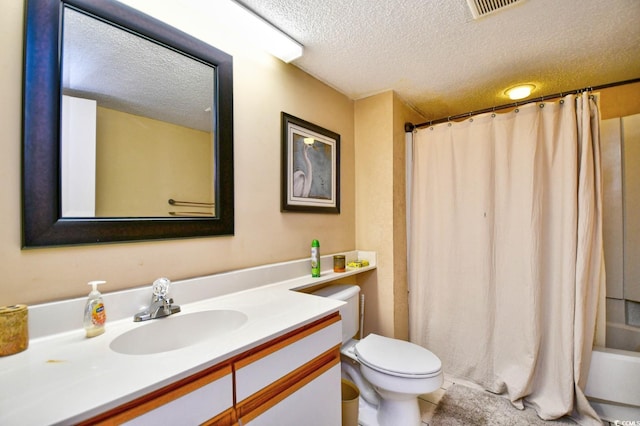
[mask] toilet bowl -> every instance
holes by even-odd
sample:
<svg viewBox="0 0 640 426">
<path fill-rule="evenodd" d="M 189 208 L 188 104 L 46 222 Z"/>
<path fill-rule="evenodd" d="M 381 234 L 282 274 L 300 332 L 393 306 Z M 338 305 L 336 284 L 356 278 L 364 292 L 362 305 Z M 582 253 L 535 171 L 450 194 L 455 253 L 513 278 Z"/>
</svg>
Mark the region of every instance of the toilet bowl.
<svg viewBox="0 0 640 426">
<path fill-rule="evenodd" d="M 362 399 L 361 406 L 371 407 L 375 412 L 375 418 L 361 418 L 360 423 L 366 426 L 390 426 L 394 425 L 419 426 L 421 422 L 417 396 L 439 389 L 443 382 L 442 364 L 438 357 L 423 347 L 412 343 L 375 334 L 370 334 L 360 341 L 352 338 L 358 330 L 358 303 L 359 287 L 354 285 L 331 285 L 312 293 L 320 296 L 333 298 L 347 302 L 340 310 L 343 324 L 343 343 L 341 349 L 343 356 L 343 372 L 359 387 Z M 366 416 L 367 410 L 360 410 Z"/>
</svg>

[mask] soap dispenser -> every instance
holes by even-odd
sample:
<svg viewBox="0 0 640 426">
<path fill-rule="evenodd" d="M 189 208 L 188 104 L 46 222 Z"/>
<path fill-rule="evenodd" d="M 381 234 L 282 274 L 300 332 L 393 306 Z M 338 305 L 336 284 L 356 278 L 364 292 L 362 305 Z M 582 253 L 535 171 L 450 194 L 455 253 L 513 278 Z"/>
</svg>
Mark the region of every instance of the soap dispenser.
<svg viewBox="0 0 640 426">
<path fill-rule="evenodd" d="M 88 338 L 97 336 L 104 333 L 105 329 L 106 315 L 105 309 L 101 293 L 97 290 L 97 286 L 106 282 L 104 281 L 92 281 L 87 284 L 92 286 L 92 291 L 89 293 L 85 307 L 84 316 L 84 327 Z"/>
</svg>

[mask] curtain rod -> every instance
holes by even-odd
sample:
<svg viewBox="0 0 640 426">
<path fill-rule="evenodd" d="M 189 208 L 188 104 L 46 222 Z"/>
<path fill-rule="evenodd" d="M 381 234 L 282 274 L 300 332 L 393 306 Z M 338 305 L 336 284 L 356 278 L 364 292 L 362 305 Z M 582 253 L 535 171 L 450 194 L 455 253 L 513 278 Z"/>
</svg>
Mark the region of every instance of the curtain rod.
<svg viewBox="0 0 640 426">
<path fill-rule="evenodd" d="M 405 123 L 405 132 L 411 132 L 416 129 L 455 120 L 498 110 L 516 107 L 526 104 L 536 102 L 562 97 L 569 94 L 576 94 L 588 91 L 600 90 L 603 89 L 616 86 L 640 82 L 640 78 L 639 78 L 596 86 L 590 86 L 587 88 L 567 91 L 547 96 L 542 96 L 521 102 L 516 102 L 499 106 L 493 107 L 442 118 L 435 120 L 431 120 L 423 123 L 415 124 L 409 122 Z"/>
</svg>

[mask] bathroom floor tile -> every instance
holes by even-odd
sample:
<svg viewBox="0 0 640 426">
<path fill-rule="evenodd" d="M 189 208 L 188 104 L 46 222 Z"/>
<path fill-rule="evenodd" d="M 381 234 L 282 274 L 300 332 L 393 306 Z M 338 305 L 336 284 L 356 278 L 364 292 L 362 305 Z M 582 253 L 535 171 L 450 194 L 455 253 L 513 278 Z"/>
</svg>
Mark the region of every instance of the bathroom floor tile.
<svg viewBox="0 0 640 426">
<path fill-rule="evenodd" d="M 425 426 L 429 426 L 429 423 L 440 400 L 444 395 L 449 387 L 456 383 L 469 387 L 478 389 L 482 389 L 479 385 L 463 379 L 458 378 L 445 374 L 443 383 L 439 389 L 428 394 L 420 395 L 418 398 L 422 423 Z"/>
<path fill-rule="evenodd" d="M 437 405 L 442 397 L 445 393 L 446 392 L 446 388 L 441 387 L 435 391 L 428 394 L 420 395 L 419 398 L 420 400 L 431 403 Z"/>
<path fill-rule="evenodd" d="M 437 406 L 437 404 L 431 402 L 424 399 L 423 400 L 421 396 L 418 401 L 419 403 L 421 418 L 422 424 L 428 426 L 431 419 Z"/>
<path fill-rule="evenodd" d="M 448 388 L 454 383 L 454 379 L 446 375 L 440 388 L 433 392 L 421 395 L 418 398 L 422 423 L 423 425 L 428 426 L 438 403 L 445 393 Z"/>
</svg>

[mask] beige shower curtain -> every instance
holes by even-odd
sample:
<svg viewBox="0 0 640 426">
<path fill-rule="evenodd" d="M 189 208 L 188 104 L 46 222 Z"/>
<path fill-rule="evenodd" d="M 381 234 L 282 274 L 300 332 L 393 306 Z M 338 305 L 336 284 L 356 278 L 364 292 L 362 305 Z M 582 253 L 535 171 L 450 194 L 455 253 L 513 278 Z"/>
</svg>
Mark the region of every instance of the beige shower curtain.
<svg viewBox="0 0 640 426">
<path fill-rule="evenodd" d="M 582 392 L 586 381 L 595 331 L 595 322 L 600 292 L 604 291 L 598 115 L 597 105 L 587 94 L 567 96 L 555 102 L 531 103 L 505 114 L 484 114 L 460 123 L 447 123 L 419 130 L 414 135 L 411 200 L 409 262 L 410 336 L 412 341 L 427 347 L 441 358 L 446 373 L 474 381 L 494 393 L 506 394 L 515 406 L 532 405 L 542 419 L 554 419 L 569 414 L 583 424 L 600 424 Z"/>
</svg>

